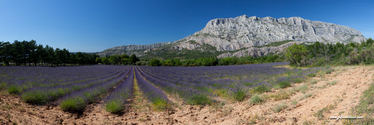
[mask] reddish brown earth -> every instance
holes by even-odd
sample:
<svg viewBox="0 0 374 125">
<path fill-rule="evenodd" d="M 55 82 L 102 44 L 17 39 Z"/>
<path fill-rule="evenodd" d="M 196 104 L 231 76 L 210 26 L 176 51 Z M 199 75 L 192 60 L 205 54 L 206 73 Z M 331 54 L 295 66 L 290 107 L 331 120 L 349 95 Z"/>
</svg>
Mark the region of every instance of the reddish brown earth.
<svg viewBox="0 0 374 125">
<path fill-rule="evenodd" d="M 312 124 L 343 124 L 341 120 L 337 121 L 328 118 L 331 116 L 349 116 L 350 110 L 357 105 L 362 94 L 369 86 L 373 81 L 374 66 L 353 66 L 349 67 L 334 67 L 335 71 L 329 74 L 308 79 L 306 82 L 296 84 L 284 90 L 290 95 L 288 99 L 276 100 L 271 96 L 280 91 L 274 89 L 270 92 L 262 94 L 261 97 L 267 97 L 265 102 L 255 105 L 249 103 L 249 98 L 240 103 L 228 98 L 217 98 L 217 100 L 223 100 L 226 105 L 215 104 L 207 106 L 197 106 L 185 105 L 178 97 L 169 95 L 170 100 L 174 102 L 172 110 L 168 111 L 156 111 L 152 109 L 152 105 L 145 101 L 141 96 L 137 96 L 132 100 L 132 104 L 127 105 L 127 110 L 122 114 L 112 114 L 104 111 L 102 102 L 98 102 L 87 106 L 85 111 L 81 114 L 62 112 L 58 106 L 36 106 L 25 103 L 17 96 L 10 95 L 3 91 L 0 94 L 0 124 L 25 124 L 29 125 L 38 124 L 112 124 L 289 124 L 303 124 L 307 123 Z M 288 107 L 276 113 L 272 110 L 277 104 L 283 104 Z M 329 109 L 322 113 L 325 117 L 319 118 L 314 115 L 323 108 Z M 297 91 L 300 85 L 307 85 L 308 87 L 305 92 Z M 305 96 L 310 94 L 310 98 Z M 312 81 L 315 81 L 314 85 Z"/>
</svg>

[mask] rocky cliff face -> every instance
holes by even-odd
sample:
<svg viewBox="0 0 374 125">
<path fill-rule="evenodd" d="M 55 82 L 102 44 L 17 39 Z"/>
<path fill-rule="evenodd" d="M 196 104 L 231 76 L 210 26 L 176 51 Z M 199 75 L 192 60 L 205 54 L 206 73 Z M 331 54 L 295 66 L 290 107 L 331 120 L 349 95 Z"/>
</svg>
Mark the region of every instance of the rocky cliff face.
<svg viewBox="0 0 374 125">
<path fill-rule="evenodd" d="M 147 45 L 135 45 L 123 46 L 111 48 L 100 53 L 100 56 L 115 54 L 124 54 L 131 51 L 141 50 L 144 52 L 136 52 L 139 54 L 150 51 L 154 48 L 163 47 L 167 45 L 171 45 L 170 49 L 175 49 L 179 50 L 184 49 L 194 50 L 204 44 L 208 44 L 215 47 L 217 51 L 233 51 L 244 48 L 252 48 L 254 52 L 255 50 L 259 50 L 251 47 L 259 47 L 275 42 L 287 40 L 291 40 L 303 42 L 327 42 L 334 43 L 339 42 L 343 43 L 350 42 L 360 42 L 366 39 L 358 30 L 345 26 L 317 21 L 312 21 L 298 17 L 283 18 L 275 19 L 277 18 L 268 17 L 260 18 L 255 16 L 249 17 L 244 15 L 234 18 L 228 18 L 214 19 L 208 22 L 203 29 L 181 40 L 173 42 L 162 43 Z M 246 51 L 252 51 L 250 49 Z"/>
<path fill-rule="evenodd" d="M 147 45 L 133 45 L 119 46 L 107 49 L 102 52 L 98 53 L 98 55 L 102 57 L 104 56 L 117 55 L 121 55 L 125 54 L 129 55 L 134 54 L 138 56 L 144 55 L 142 54 L 145 52 L 140 50 L 150 50 L 154 48 L 158 48 L 168 46 L 166 45 L 170 45 L 175 42 L 165 42 L 163 43 L 158 43 Z"/>
</svg>

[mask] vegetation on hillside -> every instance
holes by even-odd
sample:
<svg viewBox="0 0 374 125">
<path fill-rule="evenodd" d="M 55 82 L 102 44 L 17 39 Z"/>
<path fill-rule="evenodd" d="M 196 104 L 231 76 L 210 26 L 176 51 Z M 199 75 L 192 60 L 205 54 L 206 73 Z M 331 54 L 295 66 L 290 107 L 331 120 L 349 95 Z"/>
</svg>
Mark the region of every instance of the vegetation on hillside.
<svg viewBox="0 0 374 125">
<path fill-rule="evenodd" d="M 368 40 L 360 43 L 352 43 L 344 44 L 337 42 L 336 44 L 316 42 L 310 45 L 306 45 L 302 44 L 300 45 L 295 44 L 287 48 L 285 56 L 290 63 L 290 65 L 297 66 L 320 66 L 328 64 L 329 65 L 345 65 L 368 64 L 374 64 L 374 44 L 373 46 L 374 40 L 370 38 Z"/>
</svg>

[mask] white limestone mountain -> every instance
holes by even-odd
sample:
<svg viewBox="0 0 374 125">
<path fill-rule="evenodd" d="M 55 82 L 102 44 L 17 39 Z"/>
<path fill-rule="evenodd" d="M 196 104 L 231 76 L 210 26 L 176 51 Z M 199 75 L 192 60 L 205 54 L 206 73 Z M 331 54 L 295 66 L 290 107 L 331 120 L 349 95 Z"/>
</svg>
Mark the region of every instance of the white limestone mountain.
<svg viewBox="0 0 374 125">
<path fill-rule="evenodd" d="M 203 45 L 210 45 L 216 48 L 216 51 L 236 51 L 237 54 L 229 53 L 224 53 L 217 57 L 238 56 L 244 56 L 249 55 L 256 56 L 260 56 L 276 52 L 277 52 L 292 44 L 276 47 L 263 47 L 260 49 L 257 48 L 272 43 L 286 40 L 299 41 L 296 43 L 311 42 L 327 42 L 334 43 L 339 42 L 343 43 L 354 42 L 360 42 L 366 39 L 359 31 L 349 27 L 335 24 L 308 20 L 300 17 L 280 18 L 278 19 L 270 17 L 259 18 L 255 16 L 249 17 L 243 15 L 235 18 L 220 18 L 209 21 L 203 29 L 178 41 L 145 45 L 134 45 L 122 46 L 111 48 L 99 53 L 100 56 L 112 55 L 129 54 L 133 53 L 139 56 L 141 56 L 158 49 L 175 50 L 184 50 L 182 49 L 194 50 L 199 48 Z M 280 50 L 279 47 L 284 48 Z"/>
</svg>

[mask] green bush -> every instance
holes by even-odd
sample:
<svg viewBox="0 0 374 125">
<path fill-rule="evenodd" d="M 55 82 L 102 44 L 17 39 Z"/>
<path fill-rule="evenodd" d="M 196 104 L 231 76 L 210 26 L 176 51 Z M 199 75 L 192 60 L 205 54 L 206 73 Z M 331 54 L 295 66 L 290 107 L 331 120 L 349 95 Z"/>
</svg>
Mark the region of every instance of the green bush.
<svg viewBox="0 0 374 125">
<path fill-rule="evenodd" d="M 250 100 L 250 103 L 253 104 L 258 104 L 264 101 L 261 97 L 260 99 L 260 96 L 256 94 L 257 95 L 252 96 Z"/>
<path fill-rule="evenodd" d="M 159 98 L 156 99 L 152 101 L 152 102 L 154 109 L 159 110 L 165 110 L 169 108 L 170 108 L 169 104 L 166 100 Z"/>
<path fill-rule="evenodd" d="M 300 78 L 296 78 L 292 81 L 295 83 L 300 83 L 304 81 L 304 80 Z"/>
<path fill-rule="evenodd" d="M 19 86 L 13 85 L 11 86 L 7 89 L 8 93 L 13 94 L 18 94 L 21 90 L 21 88 Z"/>
<path fill-rule="evenodd" d="M 47 94 L 45 92 L 41 92 L 37 91 L 39 92 L 28 92 L 22 93 L 21 99 L 27 103 L 35 104 L 40 105 L 46 104 L 48 100 L 49 99 Z"/>
<path fill-rule="evenodd" d="M 60 102 L 60 107 L 63 111 L 74 112 L 78 112 L 83 111 L 85 106 L 86 106 L 86 104 L 82 98 L 80 97 L 76 97 L 74 98 L 69 98 L 65 100 L 61 103 Z"/>
<path fill-rule="evenodd" d="M 242 89 L 240 89 L 234 92 L 234 99 L 238 101 L 243 101 L 245 99 L 246 95 L 246 93 L 245 95 L 246 91 Z"/>
<path fill-rule="evenodd" d="M 106 111 L 110 112 L 111 113 L 118 113 L 124 110 L 124 107 L 122 101 L 118 100 L 110 100 L 112 101 L 108 101 L 105 106 Z"/>
<path fill-rule="evenodd" d="M 260 85 L 256 87 L 255 87 L 253 91 L 255 93 L 260 93 L 260 94 L 265 92 L 269 92 L 271 89 L 272 88 L 265 86 L 267 85 Z"/>
<path fill-rule="evenodd" d="M 279 104 L 274 107 L 271 109 L 274 113 L 278 113 L 289 106 L 285 105 L 287 104 L 281 103 L 283 104 Z"/>
<path fill-rule="evenodd" d="M 290 82 L 288 81 L 282 81 L 277 84 L 281 87 L 279 88 L 286 88 L 291 86 Z"/>
<path fill-rule="evenodd" d="M 197 94 L 199 95 L 194 95 L 192 98 L 187 101 L 187 103 L 194 105 L 204 105 L 209 104 L 211 103 L 211 99 L 206 96 L 207 95 Z"/>
<path fill-rule="evenodd" d="M 309 77 L 316 77 L 316 74 L 315 73 L 311 73 L 306 75 Z"/>
</svg>

